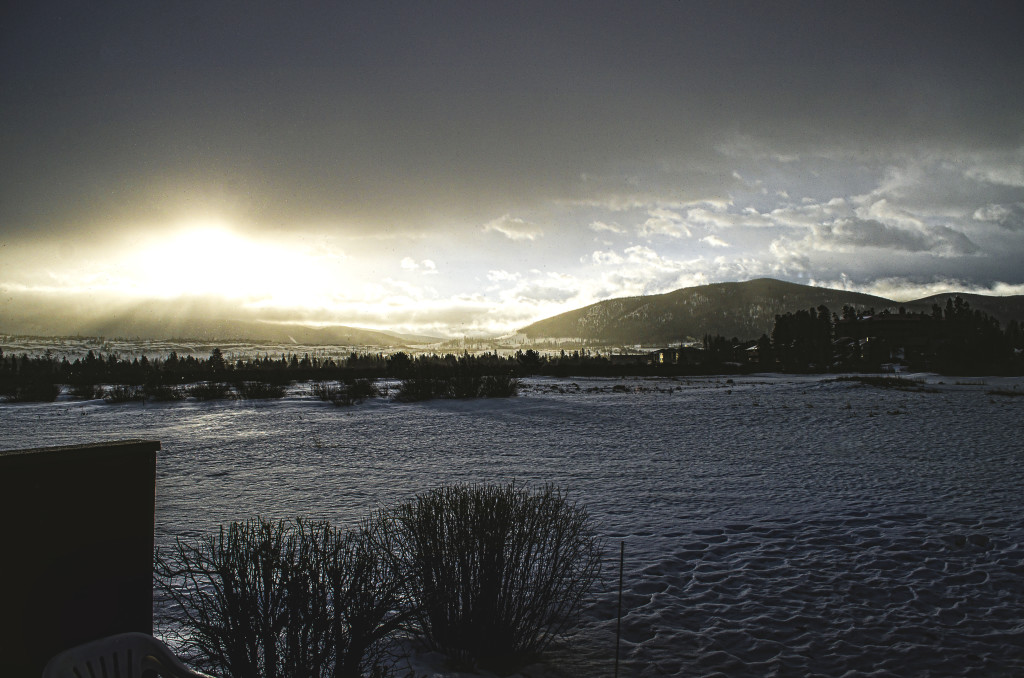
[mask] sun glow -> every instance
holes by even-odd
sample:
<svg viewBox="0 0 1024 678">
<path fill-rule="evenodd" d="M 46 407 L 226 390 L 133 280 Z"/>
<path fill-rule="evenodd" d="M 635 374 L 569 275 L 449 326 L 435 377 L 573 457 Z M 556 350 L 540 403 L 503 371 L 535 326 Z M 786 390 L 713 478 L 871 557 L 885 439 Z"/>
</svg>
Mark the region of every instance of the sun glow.
<svg viewBox="0 0 1024 678">
<path fill-rule="evenodd" d="M 147 243 L 135 251 L 127 253 L 122 263 L 128 292 L 139 296 L 165 298 L 188 296 L 210 296 L 239 301 L 247 305 L 306 308 L 323 305 L 325 295 L 337 287 L 342 271 L 339 265 L 342 256 L 310 252 L 293 245 L 242 235 L 221 225 L 196 225 Z"/>
</svg>

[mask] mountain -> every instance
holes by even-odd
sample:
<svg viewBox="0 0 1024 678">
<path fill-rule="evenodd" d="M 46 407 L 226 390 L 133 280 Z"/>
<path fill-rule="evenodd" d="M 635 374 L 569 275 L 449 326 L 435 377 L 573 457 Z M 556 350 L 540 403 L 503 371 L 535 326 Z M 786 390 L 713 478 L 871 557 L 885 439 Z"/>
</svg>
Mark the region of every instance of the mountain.
<svg viewBox="0 0 1024 678">
<path fill-rule="evenodd" d="M 408 335 L 398 335 L 375 330 L 336 325 L 320 327 L 315 327 L 292 323 L 276 323 L 256 321 L 211 319 L 153 320 L 129 318 L 116 319 L 85 324 L 76 334 L 90 336 L 160 339 L 185 338 L 204 341 L 240 340 L 287 344 L 397 347 L 412 344 L 438 342 L 437 338 Z"/>
<path fill-rule="evenodd" d="M 823 305 L 833 312 L 840 312 L 844 305 L 879 311 L 904 307 L 909 311 L 930 313 L 934 302 L 944 307 L 946 298 L 960 296 L 975 309 L 981 310 L 1005 323 L 1011 318 L 1024 319 L 1024 296 L 999 297 L 965 294 L 943 294 L 903 304 L 886 298 L 860 293 L 809 286 L 769 279 L 758 279 L 739 283 L 720 283 L 686 288 L 663 294 L 613 299 L 600 302 L 534 323 L 519 331 L 534 340 L 549 338 L 583 340 L 589 343 L 612 345 L 662 345 L 710 334 L 719 334 L 727 337 L 754 338 L 771 333 L 775 316 Z"/>
<path fill-rule="evenodd" d="M 418 335 L 406 335 L 340 325 L 315 326 L 296 322 L 272 322 L 238 316 L 240 312 L 225 308 L 208 308 L 190 303 L 154 302 L 96 307 L 77 305 L 69 301 L 50 302 L 31 305 L 24 304 L 16 308 L 0 304 L 0 333 L 7 334 L 49 336 L 91 336 L 95 337 L 157 340 L 188 339 L 209 342 L 237 340 L 288 344 L 399 347 L 440 342 L 440 338 Z"/>
<path fill-rule="evenodd" d="M 1004 328 L 1010 320 L 1017 320 L 1024 323 L 1024 295 L 1000 296 L 993 296 L 968 293 L 942 293 L 902 304 L 908 311 L 930 313 L 933 305 L 938 305 L 944 309 L 948 299 L 959 297 L 969 304 L 972 310 L 978 310 L 1000 321 Z"/>
</svg>

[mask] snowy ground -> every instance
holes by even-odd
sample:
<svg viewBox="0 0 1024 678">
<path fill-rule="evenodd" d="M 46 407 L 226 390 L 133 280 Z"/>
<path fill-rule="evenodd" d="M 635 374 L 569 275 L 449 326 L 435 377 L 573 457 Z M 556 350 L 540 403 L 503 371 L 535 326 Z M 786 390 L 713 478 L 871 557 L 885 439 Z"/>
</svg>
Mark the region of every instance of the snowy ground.
<svg viewBox="0 0 1024 678">
<path fill-rule="evenodd" d="M 519 398 L 403 404 L 380 400 L 342 409 L 313 399 L 301 385 L 281 401 L 108 405 L 100 401 L 0 405 L 0 449 L 132 438 L 159 439 L 156 541 L 163 543 L 253 515 L 325 517 L 343 524 L 447 481 L 518 481 L 532 486 L 552 481 L 586 504 L 609 543 L 608 583 L 615 581 L 619 541 L 626 541 L 622 676 L 915 675 L 1011 676 L 1024 673 L 1024 398 L 989 393 L 996 389 L 1024 389 L 1024 379 L 947 379 L 924 374 L 927 391 L 882 390 L 828 377 L 759 376 L 668 380 L 530 379 Z M 578 637 L 546 665 L 532 668 L 529 676 L 610 676 L 614 659 L 615 595 L 610 589 L 589 609 Z M 421 657 L 411 665 L 417 675 L 450 675 L 437 657 Z"/>
</svg>

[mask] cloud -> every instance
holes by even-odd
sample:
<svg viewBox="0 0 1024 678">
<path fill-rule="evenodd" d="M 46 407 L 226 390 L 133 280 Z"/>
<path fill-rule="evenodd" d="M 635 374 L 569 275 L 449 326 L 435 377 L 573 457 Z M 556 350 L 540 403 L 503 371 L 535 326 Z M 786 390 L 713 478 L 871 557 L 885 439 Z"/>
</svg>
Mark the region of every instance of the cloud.
<svg viewBox="0 0 1024 678">
<path fill-rule="evenodd" d="M 965 172 L 966 176 L 977 181 L 998 185 L 1019 188 L 1024 188 L 1024 167 L 1020 164 L 1009 164 L 1001 166 L 991 165 L 971 168 Z"/>
<path fill-rule="evenodd" d="M 618 254 L 610 249 L 605 251 L 595 251 L 592 253 L 590 258 L 593 263 L 599 265 L 613 265 L 622 263 L 625 260 Z"/>
<path fill-rule="evenodd" d="M 1012 231 L 1024 230 L 1024 203 L 1019 202 L 1010 204 L 991 204 L 978 208 L 971 217 L 976 221 L 996 224 L 1005 229 Z"/>
<path fill-rule="evenodd" d="M 622 234 L 626 233 L 626 230 L 616 224 L 610 224 L 600 221 L 594 221 L 589 224 L 590 229 L 597 232 L 609 232 L 618 234 Z"/>
<path fill-rule="evenodd" d="M 1009 284 L 997 281 L 986 285 L 973 284 L 962 279 L 938 277 L 928 280 L 916 280 L 906 277 L 895 276 L 878 278 L 860 283 L 854 283 L 845 278 L 838 281 L 817 280 L 812 283 L 818 286 L 836 289 L 842 289 L 874 295 L 901 302 L 911 301 L 939 294 L 954 292 L 1000 296 L 1019 295 L 1024 293 L 1024 284 Z"/>
<path fill-rule="evenodd" d="M 810 198 L 803 198 L 800 205 L 788 205 L 771 210 L 765 217 L 773 224 L 777 226 L 800 228 L 810 228 L 820 224 L 832 221 L 838 218 L 855 216 L 854 209 L 845 198 L 836 197 L 822 203 Z"/>
<path fill-rule="evenodd" d="M 514 273 L 503 270 L 489 270 L 487 274 L 488 281 L 497 282 L 509 282 L 518 280 L 522 277 L 520 273 Z"/>
<path fill-rule="evenodd" d="M 924 227 L 924 222 L 918 217 L 909 212 L 890 203 L 888 199 L 883 198 L 865 207 L 861 207 L 856 210 L 857 215 L 865 221 L 876 220 L 889 226 L 893 226 L 904 229 L 920 229 Z"/>
<path fill-rule="evenodd" d="M 648 218 L 638 229 L 639 236 L 650 237 L 654 235 L 664 235 L 674 238 L 692 237 L 692 233 L 684 222 L 684 218 L 676 212 L 662 208 L 648 210 Z"/>
<path fill-rule="evenodd" d="M 845 252 L 861 248 L 876 248 L 909 252 L 927 252 L 940 256 L 976 255 L 980 248 L 962 233 L 945 226 L 915 229 L 890 226 L 873 219 L 840 219 L 831 224 L 823 224 L 814 228 L 809 243 L 816 249 Z"/>
<path fill-rule="evenodd" d="M 728 201 L 707 200 L 687 205 L 685 220 L 690 226 L 700 226 L 716 229 L 723 229 L 735 227 L 759 227 L 775 225 L 769 216 L 763 215 L 755 208 L 750 205 L 739 210 L 732 200 Z"/>
<path fill-rule="evenodd" d="M 797 274 L 798 276 L 811 269 L 811 260 L 808 252 L 810 248 L 806 240 L 795 242 L 788 238 L 783 237 L 775 240 L 769 245 L 769 253 L 771 257 L 770 267 L 775 274 L 787 275 Z"/>
<path fill-rule="evenodd" d="M 570 288 L 555 284 L 547 284 L 541 282 L 522 287 L 517 292 L 517 300 L 523 302 L 565 302 L 576 297 L 579 292 L 574 288 Z"/>
<path fill-rule="evenodd" d="M 714 235 L 709 235 L 699 240 L 705 243 L 712 247 L 727 248 L 731 245 L 720 238 Z"/>
<path fill-rule="evenodd" d="M 482 227 L 485 232 L 497 232 L 512 240 L 517 241 L 527 240 L 532 241 L 543 235 L 542 231 L 539 227 L 520 218 L 513 217 L 509 214 L 504 215 L 487 223 Z"/>
<path fill-rule="evenodd" d="M 631 296 L 662 293 L 685 287 L 700 285 L 722 280 L 744 280 L 765 275 L 771 271 L 759 260 L 740 257 L 728 260 L 722 258 L 708 259 L 700 256 L 689 258 L 679 258 L 662 254 L 648 246 L 634 245 L 624 249 L 621 254 L 611 251 L 594 253 L 591 258 L 597 269 L 585 278 L 585 286 L 581 297 L 595 301 L 612 297 Z"/>
<path fill-rule="evenodd" d="M 434 275 L 438 273 L 436 263 L 430 259 L 423 259 L 418 262 L 410 257 L 404 257 L 400 263 L 401 269 L 412 271 L 418 271 L 423 275 Z"/>
</svg>

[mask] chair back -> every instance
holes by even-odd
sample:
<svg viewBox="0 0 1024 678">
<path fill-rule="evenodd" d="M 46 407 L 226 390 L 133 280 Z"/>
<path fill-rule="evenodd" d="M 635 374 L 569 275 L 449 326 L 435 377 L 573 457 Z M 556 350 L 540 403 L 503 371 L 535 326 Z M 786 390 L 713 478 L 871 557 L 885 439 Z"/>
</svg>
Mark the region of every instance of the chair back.
<svg viewBox="0 0 1024 678">
<path fill-rule="evenodd" d="M 106 637 L 65 650 L 51 658 L 44 669 L 42 678 L 211 678 L 203 674 L 192 670 L 182 664 L 166 645 L 152 636 L 143 633 L 132 632 Z"/>
</svg>

